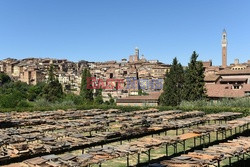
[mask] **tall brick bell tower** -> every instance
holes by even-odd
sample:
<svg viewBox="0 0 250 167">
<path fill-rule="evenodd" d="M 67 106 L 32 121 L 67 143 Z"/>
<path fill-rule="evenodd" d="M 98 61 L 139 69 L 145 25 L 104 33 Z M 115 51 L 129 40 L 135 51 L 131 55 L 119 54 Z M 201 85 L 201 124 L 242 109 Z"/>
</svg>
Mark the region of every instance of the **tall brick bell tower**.
<svg viewBox="0 0 250 167">
<path fill-rule="evenodd" d="M 225 29 L 224 28 L 222 35 L 222 67 L 225 68 L 227 67 L 227 34 Z"/>
</svg>

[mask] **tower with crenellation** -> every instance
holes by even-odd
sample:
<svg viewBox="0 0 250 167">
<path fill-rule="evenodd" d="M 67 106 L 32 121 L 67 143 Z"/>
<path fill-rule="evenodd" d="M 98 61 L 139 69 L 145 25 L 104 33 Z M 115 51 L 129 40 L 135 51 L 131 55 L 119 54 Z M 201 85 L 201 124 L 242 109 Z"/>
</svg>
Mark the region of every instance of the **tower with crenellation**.
<svg viewBox="0 0 250 167">
<path fill-rule="evenodd" d="M 225 68 L 227 67 L 227 34 L 225 29 L 224 28 L 222 35 L 222 67 Z"/>
</svg>

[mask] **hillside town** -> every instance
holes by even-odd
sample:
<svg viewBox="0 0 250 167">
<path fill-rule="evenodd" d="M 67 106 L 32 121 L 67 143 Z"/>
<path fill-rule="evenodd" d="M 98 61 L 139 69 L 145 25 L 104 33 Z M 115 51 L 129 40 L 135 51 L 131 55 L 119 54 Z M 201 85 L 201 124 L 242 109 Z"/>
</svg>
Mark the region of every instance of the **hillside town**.
<svg viewBox="0 0 250 167">
<path fill-rule="evenodd" d="M 0 61 L 0 71 L 5 73 L 15 80 L 25 82 L 34 85 L 40 82 L 46 81 L 48 78 L 48 70 L 51 64 L 55 67 L 56 75 L 59 81 L 63 86 L 65 92 L 72 92 L 78 95 L 80 91 L 81 77 L 81 73 L 84 68 L 89 68 L 92 76 L 98 79 L 101 79 L 105 81 L 109 79 L 121 79 L 125 82 L 127 78 L 128 79 L 141 79 L 145 82 L 151 79 L 158 79 L 162 85 L 164 76 L 167 70 L 170 69 L 170 65 L 162 63 L 157 60 L 146 60 L 142 54 L 140 59 L 139 53 L 139 49 L 135 47 L 135 54 L 129 56 L 129 60 L 123 59 L 120 61 L 94 62 L 81 61 L 77 62 L 72 62 L 65 59 L 60 60 L 56 59 L 29 58 L 20 60 L 8 58 Z M 111 89 L 103 91 L 104 98 L 107 97 L 108 93 L 111 93 L 112 97 L 117 98 L 125 97 L 131 94 L 136 94 L 139 88 L 139 83 L 137 86 L 132 89 L 127 90 L 123 89 L 124 90 Z M 158 90 L 146 88 L 145 91 L 151 92 L 152 91 L 160 91 Z"/>
<path fill-rule="evenodd" d="M 122 89 L 117 89 L 117 87 L 113 87 L 108 89 L 104 89 L 102 93 L 104 100 L 108 100 L 110 95 L 117 100 L 117 105 L 142 105 L 146 103 L 150 105 L 157 105 L 159 97 L 163 88 L 164 79 L 166 72 L 170 70 L 171 65 L 162 63 L 157 60 L 147 60 L 144 55 L 139 53 L 139 48 L 136 47 L 133 55 L 130 55 L 128 59 L 125 58 L 120 61 L 92 62 L 84 61 L 74 62 L 64 59 L 36 58 L 28 58 L 20 60 L 9 58 L 0 61 L 0 72 L 3 72 L 7 74 L 14 80 L 24 82 L 28 84 L 34 85 L 40 82 L 45 82 L 48 78 L 48 69 L 52 63 L 55 68 L 56 75 L 65 92 L 72 92 L 79 95 L 81 82 L 81 74 L 84 68 L 90 69 L 91 75 L 96 80 L 92 80 L 92 82 L 100 80 L 105 82 L 109 81 L 116 85 L 118 81 L 122 81 Z M 204 77 L 207 96 L 212 99 L 227 98 L 250 96 L 250 60 L 240 64 L 239 59 L 235 59 L 234 63 L 227 65 L 227 34 L 225 29 L 222 34 L 222 66 L 214 66 L 211 60 L 202 62 L 204 70 L 205 78 Z M 136 96 L 140 88 L 149 96 Z M 132 87 L 128 87 L 130 81 L 136 81 Z"/>
</svg>

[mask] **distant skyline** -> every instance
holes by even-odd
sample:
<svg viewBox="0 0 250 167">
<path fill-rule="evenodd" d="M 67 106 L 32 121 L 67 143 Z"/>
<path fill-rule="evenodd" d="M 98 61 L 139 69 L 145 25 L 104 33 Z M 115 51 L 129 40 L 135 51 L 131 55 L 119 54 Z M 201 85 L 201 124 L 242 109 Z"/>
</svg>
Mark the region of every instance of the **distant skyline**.
<svg viewBox="0 0 250 167">
<path fill-rule="evenodd" d="M 121 60 L 123 57 L 128 59 L 129 55 L 134 54 L 134 48 L 138 47 L 147 60 L 152 60 L 157 59 L 163 63 L 170 64 L 175 56 L 184 66 L 188 63 L 191 55 L 194 50 L 199 54 L 199 60 L 207 61 L 212 59 L 214 65 L 221 65 L 221 37 L 223 29 L 226 28 L 228 39 L 228 59 L 227 64 L 233 63 L 237 57 L 241 62 L 246 62 L 250 57 L 250 24 L 249 20 L 250 14 L 250 1 L 246 0 L 208 0 L 204 1 L 198 0 L 110 0 L 12 0 L 0 0 L 0 59 L 11 58 L 21 59 L 30 57 L 67 59 L 71 61 L 87 60 L 88 61 L 98 61 Z"/>
</svg>

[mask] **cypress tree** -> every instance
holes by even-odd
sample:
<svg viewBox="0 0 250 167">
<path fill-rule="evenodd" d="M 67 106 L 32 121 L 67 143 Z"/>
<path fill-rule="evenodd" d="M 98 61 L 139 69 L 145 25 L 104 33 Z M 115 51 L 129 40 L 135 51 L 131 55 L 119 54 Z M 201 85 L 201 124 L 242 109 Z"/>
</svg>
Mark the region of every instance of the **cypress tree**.
<svg viewBox="0 0 250 167">
<path fill-rule="evenodd" d="M 90 71 L 86 68 L 85 68 L 82 73 L 82 78 L 81 82 L 80 95 L 81 96 L 86 100 L 92 101 L 93 99 L 93 89 L 88 89 L 87 86 L 87 80 L 90 76 L 91 77 Z"/>
<path fill-rule="evenodd" d="M 54 67 L 55 66 L 51 65 L 49 71 L 49 75 L 47 83 L 44 87 L 43 90 L 43 96 L 49 101 L 55 101 L 61 98 L 62 98 L 63 94 L 63 91 L 61 83 L 59 83 L 58 78 L 57 80 L 54 74 Z"/>
<path fill-rule="evenodd" d="M 173 61 L 172 65 L 169 72 L 167 70 L 163 87 L 163 92 L 160 97 L 160 104 L 163 105 L 174 106 L 179 105 L 181 101 L 181 97 L 183 80 L 184 79 L 183 76 L 184 74 L 182 65 L 179 63 L 178 62 L 177 58 L 174 58 Z"/>
<path fill-rule="evenodd" d="M 95 103 L 100 104 L 104 103 L 103 102 L 102 91 L 102 89 L 96 89 L 95 96 L 95 100 L 94 98 L 95 102 Z"/>
<path fill-rule="evenodd" d="M 51 63 L 49 70 L 48 79 L 48 83 L 55 81 L 54 68 L 54 67 Z"/>
<path fill-rule="evenodd" d="M 201 61 L 197 61 L 198 55 L 195 51 L 194 51 L 191 57 L 190 63 L 189 63 L 184 75 L 185 80 L 182 93 L 183 97 L 184 100 L 191 101 L 197 100 L 201 99 L 205 97 L 205 91 L 204 84 L 205 86 L 204 77 L 204 70 L 203 65 Z"/>
</svg>

